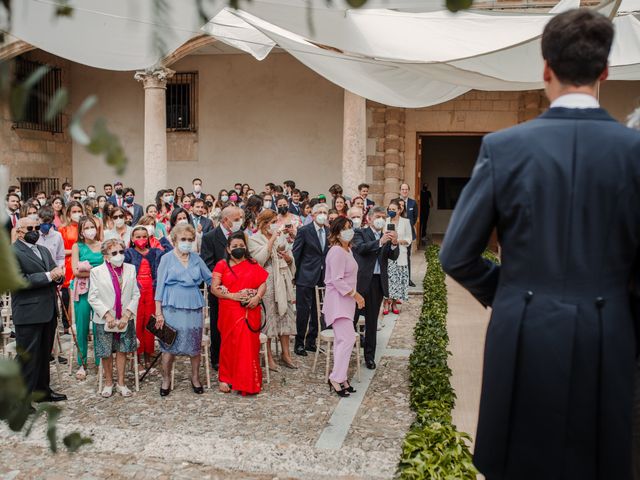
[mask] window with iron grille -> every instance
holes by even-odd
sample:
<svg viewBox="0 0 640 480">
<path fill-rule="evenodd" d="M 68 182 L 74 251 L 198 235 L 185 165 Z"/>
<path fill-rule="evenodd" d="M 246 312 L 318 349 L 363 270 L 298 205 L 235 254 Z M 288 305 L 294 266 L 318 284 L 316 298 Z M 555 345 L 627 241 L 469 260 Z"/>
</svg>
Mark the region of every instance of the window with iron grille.
<svg viewBox="0 0 640 480">
<path fill-rule="evenodd" d="M 197 72 L 185 72 L 183 73 L 176 73 L 168 80 L 166 88 L 166 124 L 167 130 L 174 131 L 189 131 L 193 132 L 197 131 L 197 82 L 198 76 Z"/>
<path fill-rule="evenodd" d="M 13 123 L 15 128 L 44 131 L 58 133 L 62 132 L 62 115 L 59 113 L 49 121 L 45 120 L 46 113 L 51 99 L 57 91 L 62 85 L 62 77 L 60 68 L 52 67 L 49 66 L 49 70 L 33 88 L 29 91 L 22 120 Z M 43 64 L 21 58 L 17 58 L 15 64 L 15 78 L 17 83 L 22 83 Z"/>
<path fill-rule="evenodd" d="M 48 196 L 53 191 L 59 189 L 59 179 L 54 177 L 19 177 L 18 180 L 20 184 L 20 189 L 22 193 L 22 198 L 27 199 L 33 197 L 38 191 L 44 191 Z"/>
</svg>

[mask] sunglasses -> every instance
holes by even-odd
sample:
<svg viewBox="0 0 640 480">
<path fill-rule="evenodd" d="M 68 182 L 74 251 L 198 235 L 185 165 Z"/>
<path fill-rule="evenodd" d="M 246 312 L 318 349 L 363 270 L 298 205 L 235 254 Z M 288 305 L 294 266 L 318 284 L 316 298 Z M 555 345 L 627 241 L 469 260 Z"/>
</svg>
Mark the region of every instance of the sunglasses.
<svg viewBox="0 0 640 480">
<path fill-rule="evenodd" d="M 123 250 L 117 250 L 119 251 L 114 251 L 109 253 L 109 255 L 114 256 L 119 255 L 117 254 L 121 254 L 124 255 L 125 251 Z"/>
<path fill-rule="evenodd" d="M 122 215 L 115 215 L 111 217 L 114 219 L 120 219 L 125 217 Z"/>
<path fill-rule="evenodd" d="M 24 230 L 28 232 L 34 231 L 38 231 L 40 230 L 40 226 L 38 225 L 36 226 L 31 226 L 23 227 Z"/>
</svg>

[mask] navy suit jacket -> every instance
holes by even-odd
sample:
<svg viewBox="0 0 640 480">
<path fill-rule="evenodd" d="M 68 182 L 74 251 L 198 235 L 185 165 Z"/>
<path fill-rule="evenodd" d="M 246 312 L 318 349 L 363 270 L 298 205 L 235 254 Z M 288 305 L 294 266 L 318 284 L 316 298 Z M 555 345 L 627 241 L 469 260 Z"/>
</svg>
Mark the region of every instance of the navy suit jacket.
<svg viewBox="0 0 640 480">
<path fill-rule="evenodd" d="M 199 224 L 202 225 L 202 233 L 203 235 L 208 233 L 214 229 L 212 220 L 208 218 L 205 216 L 201 216 L 199 220 Z M 191 218 L 195 219 L 195 215 Z M 194 229 L 195 227 L 195 221 L 194 219 Z"/>
<path fill-rule="evenodd" d="M 632 406 L 636 351 L 635 332 L 629 285 L 637 277 L 640 246 L 640 133 L 618 123 L 602 109 L 552 108 L 535 120 L 485 136 L 469 183 L 465 186 L 453 213 L 440 254 L 444 270 L 485 305 L 493 306 L 486 337 L 481 402 L 474 456 L 475 464 L 487 478 L 539 479 L 556 477 L 559 471 L 570 472 L 576 478 L 631 478 Z M 482 254 L 495 228 L 502 248 L 502 267 L 482 258 Z"/>
<path fill-rule="evenodd" d="M 115 206 L 119 206 L 117 201 L 117 197 L 116 194 L 113 194 L 113 195 L 107 198 L 107 201 Z M 119 205 L 124 207 L 126 205 L 124 201 L 124 197 L 120 197 L 122 198 L 122 205 Z"/>
<path fill-rule="evenodd" d="M 131 206 L 133 206 L 132 221 L 132 226 L 135 226 L 140 219 L 144 214 L 144 212 L 143 207 L 139 204 L 135 203 Z M 124 208 L 128 210 L 128 206 L 125 201 L 125 206 Z"/>
<path fill-rule="evenodd" d="M 418 207 L 416 200 L 411 198 L 406 199 L 406 215 L 410 222 L 412 230 L 413 239 L 415 240 L 416 238 L 415 225 L 418 219 L 419 214 Z"/>
<path fill-rule="evenodd" d="M 212 271 L 220 260 L 224 259 L 226 255 L 227 239 L 220 225 L 202 236 L 201 250 L 200 255 L 202 259 L 207 265 L 208 269 Z"/>
<path fill-rule="evenodd" d="M 289 201 L 289 211 L 293 214 L 299 216 L 301 215 L 301 204 L 300 202 L 297 206 L 292 203 L 294 202 Z"/>
<path fill-rule="evenodd" d="M 324 281 L 325 258 L 330 246 L 328 240 L 329 230 L 325 225 L 325 249 L 321 248 L 320 241 L 317 234 L 315 221 L 298 229 L 292 249 L 294 259 L 296 267 L 296 285 L 306 287 L 313 287 L 322 285 Z"/>
<path fill-rule="evenodd" d="M 399 253 L 399 247 L 393 248 L 390 241 L 381 246 L 373 231 L 369 226 L 365 228 L 356 229 L 352 244 L 352 249 L 353 255 L 358 265 L 357 288 L 358 292 L 363 296 L 367 294 L 374 274 L 376 262 L 380 263 L 380 272 L 383 294 L 387 298 L 389 294 L 388 289 L 389 278 L 388 273 L 388 260 L 397 260 Z"/>
</svg>

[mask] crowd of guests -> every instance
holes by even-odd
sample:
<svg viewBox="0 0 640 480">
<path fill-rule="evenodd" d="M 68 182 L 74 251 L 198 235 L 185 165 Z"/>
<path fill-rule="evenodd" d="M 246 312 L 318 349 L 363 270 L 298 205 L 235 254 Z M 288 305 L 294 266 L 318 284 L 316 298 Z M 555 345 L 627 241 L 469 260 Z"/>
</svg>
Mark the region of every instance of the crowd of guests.
<svg viewBox="0 0 640 480">
<path fill-rule="evenodd" d="M 335 338 L 334 368 L 330 378 L 331 388 L 344 397 L 353 391 L 346 374 L 355 338 L 354 324 L 361 314 L 366 320 L 362 341 L 367 368 L 374 369 L 379 314 L 399 313 L 400 304 L 408 299 L 410 280 L 410 247 L 416 237 L 417 205 L 405 183 L 386 207 L 377 206 L 369 197 L 369 185 L 362 183 L 353 197 L 345 196 L 339 184 L 330 187 L 329 194 L 312 197 L 289 179 L 279 186 L 268 182 L 260 192 L 241 182 L 214 195 L 204 191 L 202 179 L 195 178 L 188 193 L 181 187 L 158 190 L 155 203 L 144 206 L 136 202 L 135 190 L 118 182 L 103 185 L 101 194 L 93 184 L 80 190 L 65 182 L 61 191 L 41 192 L 23 200 L 19 186 L 11 186 L 6 197 L 7 224 L 19 264 L 32 289 L 54 296 L 54 304 L 61 303 L 62 334 L 72 333 L 77 342 L 77 380 L 86 379 L 89 337 L 93 337 L 95 365 L 102 362 L 105 379 L 102 395 L 107 398 L 114 393 L 112 356 L 115 352 L 118 376 L 115 390 L 125 397 L 132 394 L 123 382 L 126 354 L 137 350 L 142 373 L 157 373 L 152 366 L 155 350 L 155 338 L 146 327 L 153 316 L 156 327 L 176 330 L 176 340 L 170 345 L 160 342 L 162 371 L 161 396 L 170 394 L 172 365 L 176 355 L 191 357 L 191 382 L 195 394 L 204 392 L 199 376 L 203 331 L 204 285 L 208 296 L 212 363 L 219 373 L 219 390 L 253 394 L 260 392 L 262 377 L 258 356 L 261 332 L 268 337 L 268 366 L 272 370 L 297 368 L 289 343 L 294 336 L 293 353 L 301 357 L 317 350 L 318 327 L 333 327 Z M 39 356 L 51 358 L 48 334 L 41 343 L 24 341 L 24 329 L 15 320 L 17 342 L 28 352 L 37 348 Z M 323 314 L 319 320 L 315 288 L 327 286 Z M 28 272 L 38 266 L 47 281 L 34 287 Z M 28 355 L 23 361 L 24 372 L 37 371 Z M 48 325 L 52 316 L 49 311 L 33 316 Z M 274 358 L 271 342 L 280 342 L 281 358 Z M 27 264 L 31 254 L 41 257 L 38 265 Z M 20 317 L 21 301 L 14 301 L 14 315 Z"/>
</svg>

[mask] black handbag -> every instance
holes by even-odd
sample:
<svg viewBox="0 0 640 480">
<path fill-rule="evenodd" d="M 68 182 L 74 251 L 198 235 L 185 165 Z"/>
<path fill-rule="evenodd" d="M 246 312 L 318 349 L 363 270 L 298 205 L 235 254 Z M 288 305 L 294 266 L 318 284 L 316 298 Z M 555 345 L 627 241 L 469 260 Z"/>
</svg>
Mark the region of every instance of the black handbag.
<svg viewBox="0 0 640 480">
<path fill-rule="evenodd" d="M 177 336 L 177 331 L 165 322 L 160 330 L 156 326 L 156 317 L 153 315 L 151 315 L 146 325 L 146 329 L 155 336 L 167 346 L 169 347 L 173 345 Z"/>
</svg>

